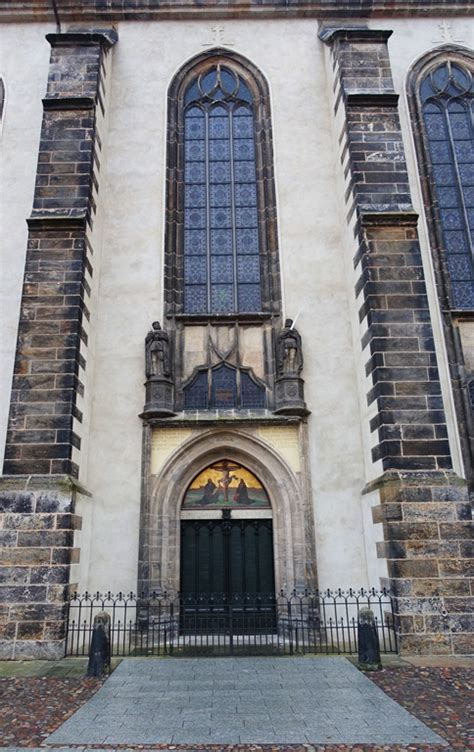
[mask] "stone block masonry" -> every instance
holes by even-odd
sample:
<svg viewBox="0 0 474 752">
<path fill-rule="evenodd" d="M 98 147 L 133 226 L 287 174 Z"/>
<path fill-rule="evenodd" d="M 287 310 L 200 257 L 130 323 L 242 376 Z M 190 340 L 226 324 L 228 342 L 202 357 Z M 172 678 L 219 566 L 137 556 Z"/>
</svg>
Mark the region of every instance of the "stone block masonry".
<svg viewBox="0 0 474 752">
<path fill-rule="evenodd" d="M 32 214 L 28 220 L 29 232 L 3 475 L 0 481 L 0 538 L 3 544 L 0 561 L 0 655 L 5 658 L 60 657 L 63 653 L 64 625 L 67 592 L 70 585 L 70 565 L 78 561 L 79 551 L 74 548 L 74 530 L 80 529 L 81 521 L 74 512 L 78 492 L 83 491 L 77 483 L 81 457 L 82 423 L 81 403 L 86 385 L 88 330 L 93 265 L 92 229 L 97 206 L 102 140 L 99 124 L 103 121 L 106 80 L 106 58 L 117 39 L 115 31 L 79 30 L 73 32 L 46 35 L 52 47 L 41 134 Z"/>
<path fill-rule="evenodd" d="M 367 486 L 364 492 L 378 491 L 379 503 L 372 510 L 374 524 L 382 523 L 384 541 L 377 543 L 377 555 L 387 561 L 388 577 L 382 582 L 396 597 L 396 613 L 402 653 L 474 653 L 472 538 L 471 510 L 465 481 L 452 472 L 452 463 L 417 228 L 417 215 L 413 212 L 397 103 L 398 97 L 393 88 L 387 42 L 392 32 L 363 28 L 321 28 L 320 38 L 331 46 L 336 122 L 341 123 L 340 144 L 348 224 L 354 231 L 355 292 L 362 331 L 361 348 L 366 357 L 365 376 L 371 381 L 366 398 L 371 411 L 370 430 L 374 438 L 370 459 L 383 474 Z"/>
<path fill-rule="evenodd" d="M 374 522 L 383 524 L 384 541 L 377 544 L 378 555 L 386 559 L 389 578 L 381 583 L 396 595 L 396 616 L 398 620 L 401 650 L 405 654 L 419 653 L 432 654 L 468 654 L 474 652 L 474 589 L 473 528 L 467 486 L 463 480 L 451 472 L 419 472 L 389 472 L 369 487 L 379 489 L 380 504 L 372 509 Z"/>
<path fill-rule="evenodd" d="M 63 656 L 66 607 L 70 576 L 70 566 L 79 560 L 79 550 L 74 547 L 74 529 L 81 529 L 81 518 L 73 514 L 77 490 L 68 476 L 37 476 L 27 479 L 20 477 L 6 481 L 2 479 L 0 490 L 0 659 L 59 658 Z"/>
</svg>

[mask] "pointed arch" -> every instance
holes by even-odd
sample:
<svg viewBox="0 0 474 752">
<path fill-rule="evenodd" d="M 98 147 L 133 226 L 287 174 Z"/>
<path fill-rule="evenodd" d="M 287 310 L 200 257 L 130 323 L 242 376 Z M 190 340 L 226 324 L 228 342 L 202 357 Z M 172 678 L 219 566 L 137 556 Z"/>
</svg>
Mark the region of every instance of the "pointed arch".
<svg viewBox="0 0 474 752">
<path fill-rule="evenodd" d="M 474 310 L 474 177 L 473 169 L 474 153 L 474 135 L 472 119 L 474 115 L 474 55 L 467 50 L 449 45 L 432 51 L 419 60 L 413 67 L 408 78 L 408 97 L 415 125 L 415 137 L 422 180 L 423 197 L 430 231 L 431 245 L 436 269 L 439 294 L 442 307 L 451 311 Z"/>
<path fill-rule="evenodd" d="M 267 492 L 271 504 L 273 521 L 275 581 L 276 590 L 316 586 L 316 560 L 314 545 L 313 515 L 302 479 L 269 444 L 255 435 L 228 428 L 218 430 L 212 429 L 190 437 L 166 462 L 158 475 L 151 478 L 148 501 L 144 513 L 140 545 L 139 590 L 162 588 L 175 591 L 179 590 L 180 574 L 180 516 L 182 503 L 187 490 L 194 478 L 209 465 L 227 459 L 237 462 L 256 476 Z"/>
<path fill-rule="evenodd" d="M 179 70 L 171 83 L 168 94 L 167 180 L 165 251 L 165 313 L 168 317 L 242 315 L 259 313 L 280 314 L 281 298 L 276 216 L 276 200 L 273 166 L 273 150 L 269 90 L 265 77 L 254 64 L 235 52 L 218 48 L 194 57 Z M 220 145 L 228 155 L 215 162 L 210 149 Z M 229 134 L 227 145 L 223 134 L 221 144 L 212 139 L 219 128 Z M 220 165 L 221 171 L 228 170 L 227 177 L 218 177 L 215 168 Z M 195 179 L 191 175 L 190 167 L 194 167 Z M 221 198 L 213 198 L 219 191 Z"/>
</svg>

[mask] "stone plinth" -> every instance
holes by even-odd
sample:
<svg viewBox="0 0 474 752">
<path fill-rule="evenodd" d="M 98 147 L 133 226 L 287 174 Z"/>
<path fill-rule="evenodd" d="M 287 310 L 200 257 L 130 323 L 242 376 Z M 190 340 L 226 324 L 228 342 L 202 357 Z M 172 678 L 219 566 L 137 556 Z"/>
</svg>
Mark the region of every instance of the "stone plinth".
<svg viewBox="0 0 474 752">
<path fill-rule="evenodd" d="M 303 379 L 296 375 L 286 375 L 276 379 L 275 384 L 275 413 L 280 414 L 304 416 L 309 414 L 304 398 L 304 383 Z"/>
<path fill-rule="evenodd" d="M 384 541 L 377 543 L 378 557 L 386 559 L 389 577 L 381 583 L 396 596 L 395 611 L 402 654 L 469 654 L 474 652 L 474 570 L 472 536 L 472 517 L 466 482 L 451 472 L 389 472 L 370 485 L 369 491 L 378 488 L 381 503 L 372 510 L 374 522 L 383 524 Z"/>
<path fill-rule="evenodd" d="M 69 476 L 4 476 L 0 481 L 0 604 L 0 659 L 58 659 L 64 655 L 66 600 L 70 587 L 70 566 L 79 561 L 79 549 L 74 548 L 74 529 L 81 529 L 82 521 L 75 513 L 76 493 L 83 492 Z"/>
<path fill-rule="evenodd" d="M 146 401 L 141 418 L 146 419 L 162 417 L 170 417 L 176 415 L 174 411 L 174 386 L 172 380 L 159 376 L 152 376 L 147 381 L 145 385 L 146 389 Z"/>
</svg>

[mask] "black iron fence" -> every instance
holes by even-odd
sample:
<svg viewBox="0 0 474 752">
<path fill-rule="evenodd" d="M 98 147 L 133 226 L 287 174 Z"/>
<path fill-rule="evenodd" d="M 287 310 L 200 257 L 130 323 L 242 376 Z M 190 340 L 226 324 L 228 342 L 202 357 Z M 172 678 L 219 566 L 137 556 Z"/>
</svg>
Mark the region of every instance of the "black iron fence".
<svg viewBox="0 0 474 752">
<path fill-rule="evenodd" d="M 369 608 L 374 612 L 381 653 L 397 653 L 397 641 L 392 597 L 386 590 L 364 589 L 339 590 L 309 592 L 237 595 L 209 594 L 193 597 L 156 593 L 139 596 L 133 593 L 93 593 L 75 594 L 69 602 L 66 641 L 66 655 L 79 656 L 88 655 L 95 617 L 104 611 L 110 618 L 110 642 L 112 656 L 181 655 L 295 654 L 300 653 L 347 654 L 357 653 L 357 628 L 359 610 Z"/>
</svg>

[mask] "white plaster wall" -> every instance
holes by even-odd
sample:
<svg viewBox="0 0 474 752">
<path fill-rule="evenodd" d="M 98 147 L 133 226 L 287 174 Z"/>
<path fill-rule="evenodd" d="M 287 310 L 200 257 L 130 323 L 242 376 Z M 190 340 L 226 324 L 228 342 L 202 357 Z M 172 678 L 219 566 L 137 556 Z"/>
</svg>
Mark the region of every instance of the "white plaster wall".
<svg viewBox="0 0 474 752">
<path fill-rule="evenodd" d="M 351 337 L 350 314 L 344 271 L 332 144 L 331 97 L 327 87 L 322 45 L 317 41 L 317 21 L 226 22 L 222 38 L 258 66 L 267 78 L 271 92 L 285 315 L 296 315 L 305 346 L 306 399 L 313 414 L 310 420 L 310 444 L 320 583 L 325 586 L 368 584 L 359 489 L 365 484 L 359 422 L 357 386 Z M 130 23 L 119 26 L 119 42 L 114 50 L 105 203 L 106 214 L 100 278 L 100 304 L 96 348 L 96 373 L 88 479 L 94 511 L 90 570 L 86 578 L 88 587 L 135 588 L 140 497 L 141 427 L 137 416 L 143 405 L 143 339 L 152 319 L 161 315 L 164 214 L 166 95 L 171 78 L 186 60 L 211 45 L 214 35 L 209 22 L 163 22 L 158 24 Z"/>
<path fill-rule="evenodd" d="M 0 137 L 0 384 L 0 471 L 3 464 L 4 448 L 10 400 L 10 396 L 27 241 L 27 230 L 26 219 L 31 214 L 42 116 L 42 99 L 46 91 L 50 47 L 45 38 L 45 34 L 53 30 L 50 25 L 40 24 L 23 25 L 9 24 L 0 27 L 0 75 L 5 81 L 7 97 Z"/>
</svg>

